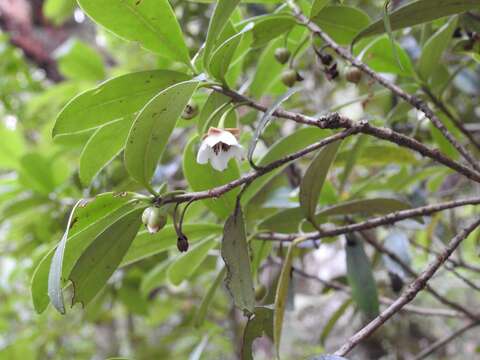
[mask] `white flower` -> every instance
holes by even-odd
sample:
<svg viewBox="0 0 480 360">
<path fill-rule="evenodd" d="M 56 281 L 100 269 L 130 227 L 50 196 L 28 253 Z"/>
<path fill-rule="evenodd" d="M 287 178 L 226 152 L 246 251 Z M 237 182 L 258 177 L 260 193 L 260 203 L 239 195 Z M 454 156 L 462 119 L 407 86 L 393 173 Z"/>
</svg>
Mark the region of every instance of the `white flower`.
<svg viewBox="0 0 480 360">
<path fill-rule="evenodd" d="M 229 160 L 233 157 L 241 161 L 243 154 L 243 147 L 239 144 L 235 135 L 238 135 L 238 129 L 224 129 L 226 130 L 211 127 L 202 142 L 197 155 L 197 163 L 202 164 L 206 164 L 209 160 L 212 167 L 220 172 L 227 168 Z"/>
</svg>

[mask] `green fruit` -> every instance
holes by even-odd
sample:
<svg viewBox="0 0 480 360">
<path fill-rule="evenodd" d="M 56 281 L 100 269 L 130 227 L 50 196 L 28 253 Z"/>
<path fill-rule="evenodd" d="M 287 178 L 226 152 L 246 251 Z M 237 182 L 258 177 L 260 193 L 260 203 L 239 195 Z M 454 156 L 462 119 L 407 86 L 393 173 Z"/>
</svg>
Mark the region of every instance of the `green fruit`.
<svg viewBox="0 0 480 360">
<path fill-rule="evenodd" d="M 290 87 L 294 86 L 294 85 L 298 79 L 298 75 L 296 71 L 292 69 L 290 69 L 285 71 L 284 71 L 281 76 L 281 79 L 284 84 L 288 87 Z"/>
<path fill-rule="evenodd" d="M 181 116 L 183 119 L 188 120 L 192 119 L 193 118 L 197 115 L 198 111 L 198 107 L 196 103 L 192 102 L 189 102 L 186 106 Z"/>
<path fill-rule="evenodd" d="M 346 80 L 352 83 L 356 84 L 360 82 L 362 77 L 362 71 L 357 68 L 351 68 L 347 71 L 346 76 Z"/>
<path fill-rule="evenodd" d="M 267 288 L 262 284 L 260 284 L 255 290 L 255 299 L 256 301 L 260 301 L 264 299 L 267 293 Z"/>
<path fill-rule="evenodd" d="M 289 59 L 291 55 L 290 51 L 286 48 L 282 47 L 281 48 L 277 48 L 274 53 L 274 56 L 277 61 L 282 64 L 286 64 Z"/>
</svg>

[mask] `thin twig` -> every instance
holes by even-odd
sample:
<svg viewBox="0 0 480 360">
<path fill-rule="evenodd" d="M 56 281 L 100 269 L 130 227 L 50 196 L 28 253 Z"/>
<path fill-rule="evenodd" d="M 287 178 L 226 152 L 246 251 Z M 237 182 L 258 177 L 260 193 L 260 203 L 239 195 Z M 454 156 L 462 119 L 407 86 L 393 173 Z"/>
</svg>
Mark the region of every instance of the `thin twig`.
<svg viewBox="0 0 480 360">
<path fill-rule="evenodd" d="M 382 312 L 373 320 L 351 337 L 347 341 L 344 345 L 339 348 L 334 354 L 340 356 L 344 356 L 350 352 L 356 345 L 368 337 L 387 321 L 391 317 L 398 312 L 407 304 L 412 301 L 423 288 L 436 272 L 445 262 L 468 235 L 480 225 L 480 219 L 477 219 L 476 221 L 464 229 L 452 239 L 438 257 L 428 265 L 425 271 L 416 279 L 411 283 L 407 289 L 395 302 Z"/>
<path fill-rule="evenodd" d="M 465 332 L 474 327 L 480 325 L 480 322 L 473 321 L 466 324 L 454 332 L 432 344 L 428 347 L 415 356 L 412 360 L 420 360 L 424 359 L 440 348 L 444 346 Z"/>
</svg>

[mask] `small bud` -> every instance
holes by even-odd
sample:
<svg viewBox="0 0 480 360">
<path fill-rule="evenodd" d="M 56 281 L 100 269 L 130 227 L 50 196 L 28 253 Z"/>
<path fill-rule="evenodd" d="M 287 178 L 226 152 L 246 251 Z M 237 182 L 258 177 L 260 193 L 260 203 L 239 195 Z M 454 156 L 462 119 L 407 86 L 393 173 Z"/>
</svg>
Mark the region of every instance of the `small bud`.
<svg viewBox="0 0 480 360">
<path fill-rule="evenodd" d="M 274 56 L 277 61 L 281 64 L 286 64 L 289 59 L 291 55 L 290 51 L 286 48 L 282 47 L 281 48 L 277 48 L 274 53 Z"/>
<path fill-rule="evenodd" d="M 148 232 L 152 234 L 156 233 L 162 229 L 166 225 L 167 221 L 167 216 L 164 210 L 156 207 L 149 207 L 143 212 L 142 217 L 142 221 L 147 228 Z"/>
<path fill-rule="evenodd" d="M 361 81 L 362 75 L 362 71 L 357 68 L 353 68 L 352 66 L 346 73 L 346 80 L 352 83 L 357 84 Z"/>
<path fill-rule="evenodd" d="M 188 238 L 183 234 L 177 238 L 177 247 L 180 252 L 185 252 L 187 251 L 189 247 Z"/>
<path fill-rule="evenodd" d="M 263 300 L 267 293 L 267 291 L 266 287 L 262 284 L 260 284 L 255 290 L 255 299 L 256 301 L 260 301 Z"/>
<path fill-rule="evenodd" d="M 190 101 L 186 106 L 181 116 L 182 116 L 183 119 L 188 120 L 192 119 L 193 118 L 197 115 L 198 111 L 198 107 L 195 102 Z"/>
<path fill-rule="evenodd" d="M 292 69 L 288 69 L 282 73 L 281 78 L 282 82 L 287 86 L 290 87 L 294 86 L 295 83 L 298 79 L 299 75 L 296 71 Z"/>
</svg>

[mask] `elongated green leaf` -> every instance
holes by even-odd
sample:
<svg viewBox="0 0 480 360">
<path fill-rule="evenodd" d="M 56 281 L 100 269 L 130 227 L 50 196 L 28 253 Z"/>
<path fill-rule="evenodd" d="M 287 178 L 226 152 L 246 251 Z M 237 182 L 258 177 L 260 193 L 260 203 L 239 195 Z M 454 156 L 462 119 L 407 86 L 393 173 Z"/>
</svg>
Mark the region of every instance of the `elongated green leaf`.
<svg viewBox="0 0 480 360">
<path fill-rule="evenodd" d="M 74 288 L 74 295 L 72 300 L 72 304 L 79 302 L 85 307 L 103 287 L 112 274 L 116 270 L 138 231 L 141 223 L 141 216 L 143 209 L 136 209 L 121 217 L 102 232 L 95 239 L 83 253 L 75 264 L 69 277 L 73 284 Z"/>
<path fill-rule="evenodd" d="M 198 118 L 197 127 L 199 134 L 202 135 L 206 133 L 210 124 L 218 124 L 219 121 L 224 112 L 232 107 L 225 104 L 231 103 L 231 99 L 225 95 L 219 92 L 213 91 L 209 96 L 202 109 Z M 234 111 L 230 111 L 227 118 L 225 122 L 227 123 L 233 123 L 236 118 Z"/>
<path fill-rule="evenodd" d="M 391 198 L 374 198 L 370 199 L 353 200 L 326 207 L 315 212 L 315 222 L 318 224 L 330 216 L 361 215 L 369 216 L 372 215 L 380 215 L 411 208 L 410 204 L 404 201 Z M 258 226 L 261 229 L 282 232 L 292 232 L 297 230 L 299 224 L 304 217 L 303 210 L 299 207 L 284 209 L 262 221 Z"/>
<path fill-rule="evenodd" d="M 227 275 L 225 281 L 226 286 L 229 291 L 236 306 L 245 312 L 250 314 L 254 312 L 255 299 L 249 252 L 248 247 L 245 230 L 245 225 L 241 208 L 238 204 L 235 210 L 225 223 L 221 250 L 221 254 L 227 269 Z"/>
<path fill-rule="evenodd" d="M 81 200 L 76 203 L 71 212 L 67 224 L 66 229 L 58 246 L 53 256 L 48 277 L 48 295 L 52 304 L 61 314 L 65 314 L 64 302 L 62 288 L 63 288 L 62 277 L 63 258 L 66 244 L 68 238 L 69 230 L 72 225 L 76 208 L 81 204 L 82 200 Z"/>
<path fill-rule="evenodd" d="M 196 161 L 196 153 L 198 145 L 198 137 L 194 137 L 186 146 L 183 158 L 183 169 L 184 175 L 190 187 L 195 191 L 201 191 L 213 188 L 217 186 L 223 185 L 238 178 L 240 174 L 237 164 L 234 160 L 230 160 L 228 167 L 225 171 L 220 172 L 215 170 L 208 164 L 198 164 Z M 237 188 L 222 195 L 218 198 L 213 199 L 201 200 L 205 205 L 221 219 L 227 218 L 233 211 L 235 204 L 235 200 L 239 190 Z"/>
<path fill-rule="evenodd" d="M 127 139 L 125 150 L 125 166 L 131 176 L 145 187 L 150 188 L 149 182 L 154 171 L 167 143 L 171 133 L 175 127 L 177 121 L 197 87 L 199 83 L 198 81 L 188 81 L 176 84 L 162 91 L 144 106 L 136 118 L 133 124 Z"/>
<path fill-rule="evenodd" d="M 165 70 L 155 70 L 132 73 L 110 79 L 96 87 L 81 94 L 72 99 L 62 110 L 56 120 L 52 135 L 56 136 L 74 133 L 96 128 L 114 120 L 122 119 L 137 112 L 158 92 L 172 85 L 190 79 L 186 74 Z"/>
<path fill-rule="evenodd" d="M 284 315 L 287 303 L 293 258 L 296 245 L 304 239 L 298 239 L 291 242 L 289 246 L 287 254 L 284 260 L 278 281 L 275 295 L 273 329 L 273 339 L 277 358 L 280 359 L 280 345 L 282 333 Z"/>
<path fill-rule="evenodd" d="M 330 133 L 328 130 L 324 130 L 317 128 L 301 128 L 289 135 L 280 139 L 272 145 L 264 155 L 258 160 L 257 165 L 260 166 L 265 166 L 273 161 L 277 160 L 291 153 L 299 150 L 317 141 L 319 141 Z M 282 171 L 284 167 L 282 167 L 266 174 L 259 178 L 248 187 L 242 196 L 242 204 L 247 204 L 271 179 Z"/>
<path fill-rule="evenodd" d="M 351 234 L 347 236 L 346 254 L 347 270 L 347 279 L 352 291 L 352 297 L 359 308 L 369 320 L 378 315 L 379 311 L 379 306 L 377 290 L 371 267 L 370 261 L 363 248 L 361 241 L 356 239 L 355 235 Z"/>
<path fill-rule="evenodd" d="M 187 279 L 192 276 L 206 258 L 208 256 L 208 252 L 216 245 L 216 240 L 208 238 L 194 245 L 189 251 L 179 255 L 172 263 L 168 269 L 167 274 L 169 281 L 174 285 L 179 285 L 182 281 Z"/>
<path fill-rule="evenodd" d="M 100 233 L 105 230 L 108 226 L 120 217 L 137 207 L 142 208 L 146 206 L 133 198 L 134 194 L 123 193 L 118 195 L 110 193 L 99 195 L 95 200 L 83 203 L 77 208 L 69 231 L 69 235 L 63 256 L 61 280 L 64 285 L 75 263 L 81 254 L 95 238 Z M 54 248 L 44 256 L 35 269 L 32 279 L 31 287 L 32 297 L 35 309 L 39 313 L 43 312 L 49 303 L 48 286 L 50 267 L 56 248 Z"/>
<path fill-rule="evenodd" d="M 418 65 L 418 72 L 421 78 L 426 81 L 438 70 L 438 66 L 441 62 L 440 59 L 443 53 L 448 46 L 453 33 L 457 25 L 458 19 L 457 17 L 453 17 L 432 36 L 428 40 L 423 47 L 421 56 L 420 57 Z"/>
<path fill-rule="evenodd" d="M 242 347 L 241 354 L 241 360 L 253 360 L 252 351 L 252 346 L 255 339 L 266 335 L 272 339 L 273 339 L 273 321 L 274 313 L 272 309 L 264 307 L 256 307 L 253 317 L 249 318 L 244 330 Z"/>
<path fill-rule="evenodd" d="M 221 81 L 226 84 L 225 76 L 226 76 L 230 65 L 236 50 L 240 43 L 243 37 L 248 35 L 252 35 L 247 33 L 253 29 L 253 23 L 248 23 L 242 30 L 226 40 L 220 45 L 216 49 L 213 53 L 210 60 L 209 67 L 210 74 L 215 78 Z"/>
<path fill-rule="evenodd" d="M 352 303 L 352 299 L 348 299 L 345 301 L 334 311 L 324 327 L 321 334 L 320 338 L 320 342 L 323 346 L 324 345 L 327 338 L 331 332 L 337 322 L 340 318 L 345 312 L 351 304 Z"/>
<path fill-rule="evenodd" d="M 417 0 L 419 1 L 410 2 L 390 13 L 390 23 L 392 31 L 432 21 L 436 19 L 476 9 L 480 9 L 480 3 L 476 0 Z M 379 19 L 368 26 L 356 35 L 352 43 L 356 42 L 360 39 L 364 37 L 381 34 L 385 32 L 385 28 L 383 19 Z"/>
<path fill-rule="evenodd" d="M 182 62 L 186 64 L 190 64 L 190 58 L 188 49 L 186 45 L 178 22 L 168 0 L 124 0 L 120 2 L 116 0 L 77 0 L 81 7 L 93 20 L 111 31 L 118 36 L 127 40 L 138 42 L 145 48 L 158 54 Z"/>
<path fill-rule="evenodd" d="M 314 1 L 311 8 L 310 15 L 311 18 L 315 17 L 330 1 L 331 0 L 314 0 Z"/>
<path fill-rule="evenodd" d="M 133 116 L 107 124 L 97 129 L 93 135 L 86 144 L 81 154 L 80 159 L 79 175 L 83 184 L 88 185 L 97 174 L 124 148 L 126 139 L 133 122 Z"/>
<path fill-rule="evenodd" d="M 295 88 L 291 88 L 284 94 L 283 94 L 277 99 L 275 101 L 262 116 L 258 123 L 248 149 L 248 159 L 250 163 L 253 163 L 253 154 L 255 150 L 259 138 L 270 121 L 274 112 L 280 107 L 282 103 L 289 99 L 294 93 L 299 90 Z"/>
<path fill-rule="evenodd" d="M 300 205 L 303 210 L 304 216 L 313 223 L 315 219 L 315 213 L 319 197 L 325 180 L 330 167 L 334 160 L 337 152 L 341 144 L 341 141 L 336 141 L 322 148 L 315 157 L 305 173 L 301 182 L 299 196 Z"/>
<path fill-rule="evenodd" d="M 364 62 L 374 70 L 378 72 L 390 73 L 405 76 L 413 77 L 415 72 L 410 58 L 403 48 L 398 45 L 395 41 L 391 42 L 386 36 L 382 36 L 370 43 L 362 52 L 362 58 Z M 392 44 L 394 44 L 396 50 L 393 50 Z"/>
<path fill-rule="evenodd" d="M 142 231 L 136 236 L 122 262 L 121 266 L 127 265 L 162 252 L 176 247 L 177 239 L 177 235 L 173 226 L 174 225 L 166 225 L 162 230 L 155 234 L 151 234 L 146 231 Z M 198 223 L 200 224 L 184 224 L 182 228 L 188 238 L 190 243 L 194 243 L 200 240 L 213 235 L 221 234 L 222 228 L 220 225 L 204 223 L 206 224 Z"/>
<path fill-rule="evenodd" d="M 275 38 L 291 30 L 296 24 L 295 18 L 290 15 L 286 14 L 268 14 L 252 19 L 247 20 L 254 22 L 254 27 L 252 32 L 253 36 L 253 40 L 252 47 L 257 48 L 263 47 Z"/>
<path fill-rule="evenodd" d="M 207 68 L 210 61 L 210 57 L 215 47 L 217 41 L 221 33 L 225 27 L 230 17 L 237 6 L 241 0 L 219 0 L 217 3 L 209 24 L 204 50 L 204 54 L 203 56 L 205 68 Z"/>
<path fill-rule="evenodd" d="M 360 30 L 366 27 L 370 23 L 370 19 L 366 13 L 357 8 L 345 6 L 326 6 L 316 15 L 311 19 L 338 43 L 344 45 L 349 44 Z"/>
<path fill-rule="evenodd" d="M 206 317 L 208 309 L 219 286 L 222 281 L 225 277 L 226 271 L 226 267 L 223 267 L 217 275 L 215 279 L 209 288 L 198 309 L 195 315 L 194 322 L 194 326 L 198 328 L 202 326 Z"/>
</svg>

